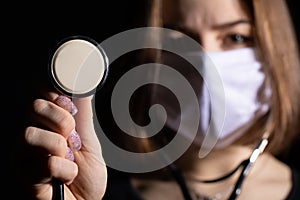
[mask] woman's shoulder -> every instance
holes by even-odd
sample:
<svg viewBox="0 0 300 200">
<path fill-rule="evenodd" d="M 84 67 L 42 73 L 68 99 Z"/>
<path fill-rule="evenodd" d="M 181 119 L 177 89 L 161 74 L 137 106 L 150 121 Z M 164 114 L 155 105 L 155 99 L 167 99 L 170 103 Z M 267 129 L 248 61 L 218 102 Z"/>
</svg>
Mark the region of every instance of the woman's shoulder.
<svg viewBox="0 0 300 200">
<path fill-rule="evenodd" d="M 270 170 L 273 178 L 270 180 L 274 181 L 274 186 L 284 187 L 289 185 L 287 194 L 284 199 L 287 200 L 299 200 L 300 198 L 300 173 L 299 168 L 295 167 L 293 164 L 287 163 L 279 159 L 272 157 L 273 162 L 270 162 L 274 164 L 273 166 L 271 163 L 272 170 Z"/>
<path fill-rule="evenodd" d="M 246 179 L 243 187 L 243 191 L 240 196 L 241 199 L 287 199 L 289 197 L 294 184 L 291 178 L 292 176 L 292 172 L 290 168 L 287 164 L 282 162 L 271 155 L 271 154 L 266 153 L 262 154 L 255 164 L 253 168 Z"/>
</svg>

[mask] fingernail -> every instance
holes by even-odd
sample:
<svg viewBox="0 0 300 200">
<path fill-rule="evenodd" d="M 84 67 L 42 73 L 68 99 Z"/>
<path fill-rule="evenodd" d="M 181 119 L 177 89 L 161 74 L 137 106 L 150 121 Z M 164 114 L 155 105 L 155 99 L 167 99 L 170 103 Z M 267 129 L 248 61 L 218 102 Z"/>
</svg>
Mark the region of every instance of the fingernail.
<svg viewBox="0 0 300 200">
<path fill-rule="evenodd" d="M 65 158 L 69 160 L 74 161 L 74 155 L 72 151 L 68 146 L 67 148 L 67 152 Z"/>
<path fill-rule="evenodd" d="M 74 130 L 73 130 L 68 138 L 68 141 L 72 150 L 77 151 L 79 151 L 81 147 L 81 141 L 80 137 L 76 131 Z"/>
<path fill-rule="evenodd" d="M 61 95 L 55 100 L 55 101 L 57 105 L 58 105 L 68 111 L 73 115 L 75 115 L 78 111 L 77 107 L 74 104 L 71 100 L 71 99 L 65 96 Z"/>
</svg>

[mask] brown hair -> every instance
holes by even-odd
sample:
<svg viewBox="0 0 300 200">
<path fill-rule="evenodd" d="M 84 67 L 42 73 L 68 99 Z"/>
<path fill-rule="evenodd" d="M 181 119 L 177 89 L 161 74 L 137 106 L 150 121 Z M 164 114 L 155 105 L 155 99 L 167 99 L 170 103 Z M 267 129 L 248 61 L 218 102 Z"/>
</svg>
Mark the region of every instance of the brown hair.
<svg viewBox="0 0 300 200">
<path fill-rule="evenodd" d="M 293 25 L 287 5 L 284 0 L 253 0 L 252 2 L 255 27 L 259 48 L 263 58 L 268 77 L 270 81 L 272 92 L 270 111 L 266 117 L 252 127 L 251 132 L 253 134 L 248 134 L 240 139 L 239 142 L 243 142 L 248 141 L 252 142 L 263 134 L 265 125 L 269 130 L 270 134 L 268 150 L 273 153 L 278 153 L 283 150 L 288 148 L 291 143 L 298 133 L 299 129 L 300 103 L 299 99 L 300 91 L 300 68 L 298 47 Z M 271 123 L 266 125 L 267 121 L 266 118 L 271 118 Z"/>
</svg>

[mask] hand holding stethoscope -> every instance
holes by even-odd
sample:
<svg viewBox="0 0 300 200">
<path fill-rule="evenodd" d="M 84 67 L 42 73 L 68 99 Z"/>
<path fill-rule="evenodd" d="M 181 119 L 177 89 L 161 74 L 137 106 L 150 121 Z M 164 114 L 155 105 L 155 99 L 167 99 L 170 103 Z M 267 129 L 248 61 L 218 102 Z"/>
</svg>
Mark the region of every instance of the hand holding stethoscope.
<svg viewBox="0 0 300 200">
<path fill-rule="evenodd" d="M 71 98 L 79 98 L 93 95 L 98 89 L 102 87 L 106 79 L 108 72 L 108 59 L 104 51 L 97 43 L 97 42 L 89 38 L 80 36 L 76 36 L 67 38 L 58 43 L 57 47 L 51 57 L 49 64 L 49 73 L 51 81 L 59 92 Z M 52 187 L 53 186 L 52 200 L 64 200 L 64 186 L 63 182 L 53 177 Z"/>
</svg>

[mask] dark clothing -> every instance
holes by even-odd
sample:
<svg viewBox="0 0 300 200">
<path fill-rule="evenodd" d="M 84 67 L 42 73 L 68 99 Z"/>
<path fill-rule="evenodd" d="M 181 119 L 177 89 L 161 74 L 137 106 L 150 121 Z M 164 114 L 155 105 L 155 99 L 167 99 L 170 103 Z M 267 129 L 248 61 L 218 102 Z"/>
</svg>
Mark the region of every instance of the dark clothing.
<svg viewBox="0 0 300 200">
<path fill-rule="evenodd" d="M 114 170 L 110 168 L 108 168 L 108 177 L 107 190 L 103 200 L 143 200 L 143 199 L 139 194 L 133 187 L 130 182 L 130 174 L 125 173 Z M 292 183 L 293 185 L 291 190 L 289 194 L 285 200 L 299 200 L 300 198 L 300 177 L 299 173 L 296 169 L 292 168 L 291 167 L 292 175 Z"/>
<path fill-rule="evenodd" d="M 295 170 L 297 169 L 292 168 L 292 183 L 293 185 L 291 191 L 286 199 L 287 200 L 299 200 L 300 198 L 300 176 L 299 171 Z"/>
<path fill-rule="evenodd" d="M 129 174 L 117 171 L 113 169 L 109 168 L 108 169 L 108 176 L 107 187 L 105 195 L 103 199 L 104 200 L 142 200 L 142 199 L 138 193 L 132 186 L 130 182 L 130 178 Z"/>
</svg>

